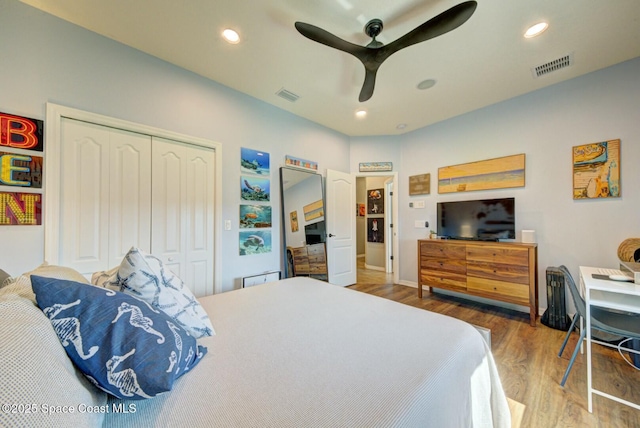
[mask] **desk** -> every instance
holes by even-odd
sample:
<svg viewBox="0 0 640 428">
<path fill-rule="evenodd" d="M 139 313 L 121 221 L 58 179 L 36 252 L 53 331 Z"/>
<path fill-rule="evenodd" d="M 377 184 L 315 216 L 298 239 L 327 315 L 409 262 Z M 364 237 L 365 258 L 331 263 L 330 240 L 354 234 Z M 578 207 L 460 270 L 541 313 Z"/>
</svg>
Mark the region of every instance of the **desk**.
<svg viewBox="0 0 640 428">
<path fill-rule="evenodd" d="M 640 405 L 619 398 L 593 388 L 592 381 L 592 359 L 591 348 L 592 344 L 591 329 L 591 305 L 595 306 L 614 309 L 634 313 L 640 313 L 640 286 L 633 283 L 594 279 L 591 274 L 598 273 L 599 268 L 580 266 L 580 284 L 584 298 L 586 307 L 586 321 L 587 368 L 588 404 L 588 411 L 592 412 L 593 393 L 640 410 Z"/>
</svg>

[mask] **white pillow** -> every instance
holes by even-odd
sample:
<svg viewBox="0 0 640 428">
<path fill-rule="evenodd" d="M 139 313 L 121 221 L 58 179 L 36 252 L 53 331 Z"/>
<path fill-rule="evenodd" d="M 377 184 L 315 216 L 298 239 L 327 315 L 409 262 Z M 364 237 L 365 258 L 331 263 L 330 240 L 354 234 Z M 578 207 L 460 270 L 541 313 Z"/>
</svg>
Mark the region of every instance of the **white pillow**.
<svg viewBox="0 0 640 428">
<path fill-rule="evenodd" d="M 157 257 L 147 254 L 138 248 L 132 247 L 126 255 L 119 267 L 103 272 L 97 272 L 92 275 L 92 284 L 113 289 L 127 293 L 145 301 L 154 307 L 161 310 L 171 317 L 194 337 L 210 336 L 216 334 L 208 316 L 191 291 L 184 285 L 183 281 L 174 274 Z"/>
<path fill-rule="evenodd" d="M 30 277 L 34 275 L 52 278 L 70 280 L 85 283 L 90 283 L 84 276 L 77 271 L 71 268 L 55 265 L 49 265 L 46 261 L 35 269 L 31 271 L 14 278 L 2 288 L 2 292 L 17 294 L 32 301 L 35 306 L 36 299 L 32 289 Z"/>
<path fill-rule="evenodd" d="M 59 426 L 102 426 L 107 404 L 107 395 L 90 384 L 69 359 L 51 323 L 41 310 L 28 299 L 3 289 L 0 295 L 0 360 L 0 377 L 2 384 L 0 391 L 0 403 L 4 406 L 0 412 L 0 426 L 5 427 L 29 426 L 34 427 Z M 52 414 L 48 411 L 59 405 L 59 413 Z M 89 412 L 86 410 L 103 409 L 102 411 Z"/>
</svg>

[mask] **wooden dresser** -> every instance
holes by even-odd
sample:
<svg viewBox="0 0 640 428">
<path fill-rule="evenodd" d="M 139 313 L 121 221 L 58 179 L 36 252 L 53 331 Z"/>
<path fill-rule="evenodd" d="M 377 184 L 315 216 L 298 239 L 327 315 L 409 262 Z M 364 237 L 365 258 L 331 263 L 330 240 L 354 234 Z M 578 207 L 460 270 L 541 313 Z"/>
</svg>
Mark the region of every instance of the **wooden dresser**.
<svg viewBox="0 0 640 428">
<path fill-rule="evenodd" d="M 296 276 L 303 275 L 327 275 L 326 251 L 324 242 L 319 244 L 305 245 L 307 246 L 290 248 L 293 255 L 293 263 L 294 271 Z"/>
<path fill-rule="evenodd" d="M 422 285 L 439 288 L 530 307 L 530 325 L 535 326 L 538 313 L 537 244 L 506 242 L 492 242 L 445 240 L 418 240 L 418 296 L 422 299 Z"/>
</svg>

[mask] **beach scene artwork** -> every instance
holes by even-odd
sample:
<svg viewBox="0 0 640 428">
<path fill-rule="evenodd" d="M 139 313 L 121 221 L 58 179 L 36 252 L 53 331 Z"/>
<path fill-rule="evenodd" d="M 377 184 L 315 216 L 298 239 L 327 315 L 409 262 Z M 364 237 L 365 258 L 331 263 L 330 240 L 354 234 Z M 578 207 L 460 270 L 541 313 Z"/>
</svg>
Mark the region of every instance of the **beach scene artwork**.
<svg viewBox="0 0 640 428">
<path fill-rule="evenodd" d="M 573 146 L 573 199 L 580 199 L 621 197 L 620 182 L 620 139 L 601 142 L 577 146 Z"/>
<path fill-rule="evenodd" d="M 525 154 L 519 154 L 510 156 L 439 168 L 438 171 L 438 193 L 449 193 L 517 187 L 525 187 Z"/>
<path fill-rule="evenodd" d="M 247 201 L 270 201 L 270 179 L 254 176 L 241 176 L 241 199 Z"/>
<path fill-rule="evenodd" d="M 267 228 L 272 227 L 272 211 L 271 206 L 263 205 L 240 205 L 240 217 L 239 226 L 241 229 L 252 228 Z"/>
<path fill-rule="evenodd" d="M 259 151 L 243 147 L 241 150 L 241 172 L 266 176 L 270 176 L 270 157 L 269 153 Z"/>
<path fill-rule="evenodd" d="M 265 231 L 257 231 L 239 231 L 239 255 L 241 256 L 268 253 L 272 251 L 272 239 L 271 230 Z"/>
</svg>

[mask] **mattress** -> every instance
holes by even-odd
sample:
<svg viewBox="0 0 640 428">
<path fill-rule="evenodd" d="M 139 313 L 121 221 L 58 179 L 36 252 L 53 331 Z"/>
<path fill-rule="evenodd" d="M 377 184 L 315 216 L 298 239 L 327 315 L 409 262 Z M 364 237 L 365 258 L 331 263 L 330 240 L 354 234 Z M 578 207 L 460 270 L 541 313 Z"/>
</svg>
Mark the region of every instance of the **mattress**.
<svg viewBox="0 0 640 428">
<path fill-rule="evenodd" d="M 298 277 L 220 294 L 199 299 L 216 329 L 216 336 L 199 339 L 199 343 L 208 347 L 208 353 L 194 369 L 180 378 L 172 391 L 151 399 L 138 401 L 111 400 L 113 405 L 127 412 L 106 414 L 104 427 L 202 426 L 237 427 L 391 427 L 510 427 L 510 415 L 507 403 L 491 353 L 478 331 L 472 325 L 449 317 L 309 278 Z"/>
</svg>

